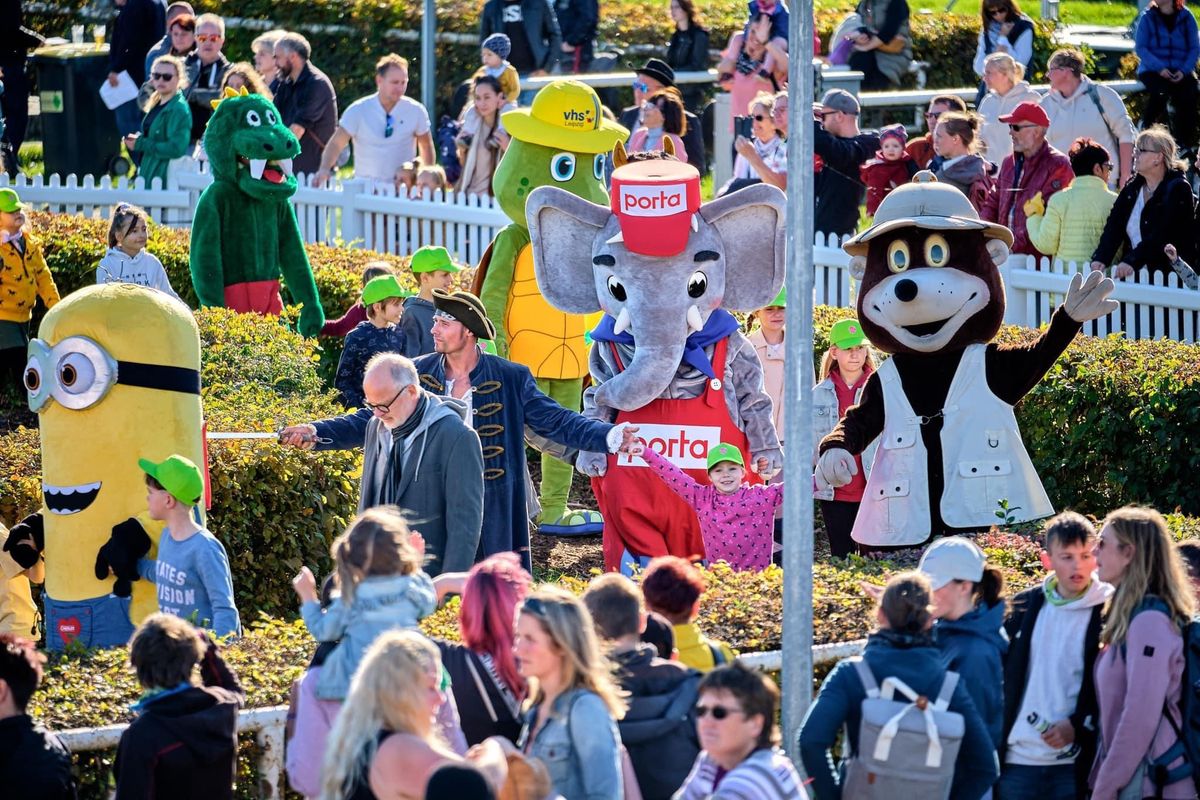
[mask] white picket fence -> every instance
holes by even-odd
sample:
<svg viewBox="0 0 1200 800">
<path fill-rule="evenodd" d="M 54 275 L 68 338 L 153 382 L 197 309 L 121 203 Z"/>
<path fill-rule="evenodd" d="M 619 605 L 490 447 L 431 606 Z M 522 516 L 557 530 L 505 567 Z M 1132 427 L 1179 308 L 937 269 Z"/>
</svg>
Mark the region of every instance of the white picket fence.
<svg viewBox="0 0 1200 800">
<path fill-rule="evenodd" d="M 293 200 L 302 234 L 306 242 L 359 247 L 383 253 L 407 255 L 422 245 L 443 245 L 460 263 L 477 264 L 497 231 L 510 221 L 491 197 L 437 191 L 420 198 L 398 196 L 393 185 L 351 179 L 322 188 L 312 187 L 303 175 Z M 143 206 L 158 223 L 188 227 L 199 195 L 212 180 L 208 173 L 188 172 L 172 177 L 165 189 L 156 181 L 149 188 L 140 180 L 96 178 L 21 176 L 13 184 L 0 172 L 0 186 L 13 185 L 25 201 L 40 209 L 106 219 L 115 203 L 128 202 Z M 1114 296 L 1121 304 L 1120 310 L 1085 327 L 1086 333 L 1100 337 L 1117 331 L 1136 339 L 1163 338 L 1196 343 L 1200 330 L 1200 292 L 1184 289 L 1175 275 L 1150 274 L 1144 270 L 1131 281 L 1119 281 Z M 1007 293 L 1006 322 L 1033 328 L 1045 323 L 1061 301 L 1073 273 L 1088 267 L 1014 255 L 1001 269 Z M 811 252 L 815 273 L 814 303 L 847 308 L 855 303 L 855 286 L 847 270 L 849 258 L 841 248 L 838 237 L 817 235 Z"/>
</svg>

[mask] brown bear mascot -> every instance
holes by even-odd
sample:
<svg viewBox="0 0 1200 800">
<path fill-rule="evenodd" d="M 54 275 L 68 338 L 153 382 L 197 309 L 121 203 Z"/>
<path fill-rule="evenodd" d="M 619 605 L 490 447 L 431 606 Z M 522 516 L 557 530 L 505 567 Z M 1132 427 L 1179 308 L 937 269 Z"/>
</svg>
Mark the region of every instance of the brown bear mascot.
<svg viewBox="0 0 1200 800">
<path fill-rule="evenodd" d="M 1064 301 L 1041 336 L 1029 345 L 1003 346 L 988 342 L 998 333 L 1005 311 L 1004 288 L 998 268 L 1008 257 L 1013 238 L 1008 228 L 981 220 L 963 193 L 924 172 L 887 196 L 878 209 L 873 225 L 843 245 L 851 256 L 850 271 L 859 282 L 857 315 L 873 346 L 892 355 L 868 380 L 861 401 L 820 444 L 816 477 L 836 487 L 847 484 L 856 470 L 854 456 L 881 437 L 852 534 L 853 540 L 870 547 L 922 545 L 931 535 L 989 527 L 1003 503 L 1009 518 L 1019 523 L 1055 513 L 1021 439 L 1012 407 L 1039 382 L 1086 322 L 1112 312 L 1118 304 L 1108 298 L 1115 284 L 1098 272 L 1074 275 Z"/>
</svg>

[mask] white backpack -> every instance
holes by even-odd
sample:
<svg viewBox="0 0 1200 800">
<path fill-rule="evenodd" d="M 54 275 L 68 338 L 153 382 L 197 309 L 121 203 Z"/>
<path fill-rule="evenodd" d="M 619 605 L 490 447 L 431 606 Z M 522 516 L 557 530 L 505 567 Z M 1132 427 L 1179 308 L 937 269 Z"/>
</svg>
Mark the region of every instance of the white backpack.
<svg viewBox="0 0 1200 800">
<path fill-rule="evenodd" d="M 914 691 L 900 679 L 893 677 L 885 679 L 881 690 L 865 660 L 856 657 L 853 662 L 867 695 L 861 705 L 861 718 L 857 752 L 847 764 L 842 796 L 856 800 L 898 800 L 902 798 L 945 799 L 949 797 L 958 753 L 964 730 L 963 715 L 947 710 L 959 679 L 958 673 L 948 671 L 936 700 L 932 701 Z M 893 699 L 897 691 L 911 702 Z"/>
</svg>

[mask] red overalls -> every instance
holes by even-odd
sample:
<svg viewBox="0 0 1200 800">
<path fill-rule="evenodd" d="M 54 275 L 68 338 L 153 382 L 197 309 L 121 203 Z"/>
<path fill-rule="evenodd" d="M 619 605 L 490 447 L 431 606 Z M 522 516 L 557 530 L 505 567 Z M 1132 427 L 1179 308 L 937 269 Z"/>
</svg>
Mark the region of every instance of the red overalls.
<svg viewBox="0 0 1200 800">
<path fill-rule="evenodd" d="M 619 570 L 623 549 L 636 556 L 673 555 L 695 560 L 705 556 L 699 523 L 693 510 L 650 471 L 641 459 L 621 454 L 609 454 L 605 476 L 592 479 L 592 488 L 604 520 L 603 547 L 606 571 Z M 746 436 L 730 418 L 722 387 L 729 338 L 717 342 L 712 359 L 714 374 L 722 378 L 709 380 L 703 393 L 692 399 L 657 399 L 634 412 L 619 411 L 615 422 L 630 422 L 640 427 L 639 438 L 700 482 L 708 483 L 706 460 L 709 447 L 725 442 L 739 447 L 747 464 L 751 463 Z M 609 343 L 619 371 L 625 370 L 615 345 Z M 762 483 L 757 474 L 746 472 L 750 483 Z"/>
</svg>

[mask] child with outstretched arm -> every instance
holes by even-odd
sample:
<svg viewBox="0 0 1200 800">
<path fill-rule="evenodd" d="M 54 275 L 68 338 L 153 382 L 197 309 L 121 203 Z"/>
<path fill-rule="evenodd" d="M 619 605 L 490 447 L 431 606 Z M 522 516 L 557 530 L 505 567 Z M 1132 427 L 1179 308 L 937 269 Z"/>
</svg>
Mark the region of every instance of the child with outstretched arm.
<svg viewBox="0 0 1200 800">
<path fill-rule="evenodd" d="M 762 570 L 771 563 L 775 511 L 783 503 L 783 483 L 767 486 L 745 484 L 746 471 L 743 457 L 739 449 L 731 444 L 721 443 L 709 451 L 706 465 L 711 485 L 702 485 L 655 451 L 639 441 L 628 448 L 631 455 L 640 455 L 655 474 L 696 511 L 708 562 L 725 561 L 735 570 Z M 760 459 L 756 469 L 766 469 L 765 459 Z"/>
</svg>

